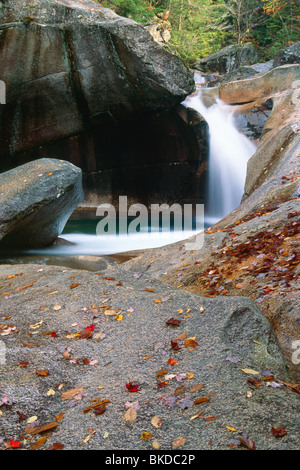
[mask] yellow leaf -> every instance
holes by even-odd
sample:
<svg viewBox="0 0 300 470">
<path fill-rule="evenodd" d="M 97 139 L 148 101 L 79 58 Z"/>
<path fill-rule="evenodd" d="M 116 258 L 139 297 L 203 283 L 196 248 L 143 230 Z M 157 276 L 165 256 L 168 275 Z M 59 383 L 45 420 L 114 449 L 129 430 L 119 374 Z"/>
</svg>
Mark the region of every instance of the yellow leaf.
<svg viewBox="0 0 300 470">
<path fill-rule="evenodd" d="M 227 429 L 231 431 L 236 432 L 236 429 L 235 428 L 230 426 L 226 426 Z"/>
<path fill-rule="evenodd" d="M 242 369 L 240 370 L 247 374 L 256 375 L 257 375 L 260 373 L 252 369 L 244 368 L 246 369 Z"/>
<path fill-rule="evenodd" d="M 34 422 L 35 420 L 36 422 L 38 418 L 37 416 L 33 416 L 27 419 L 27 424 L 30 424 Z"/>
<path fill-rule="evenodd" d="M 117 315 L 115 319 L 117 321 L 122 321 L 123 319 L 123 315 Z"/>
<path fill-rule="evenodd" d="M 151 438 L 154 437 L 151 433 L 147 432 L 143 432 L 141 436 L 142 438 L 143 439 L 147 441 Z"/>
</svg>

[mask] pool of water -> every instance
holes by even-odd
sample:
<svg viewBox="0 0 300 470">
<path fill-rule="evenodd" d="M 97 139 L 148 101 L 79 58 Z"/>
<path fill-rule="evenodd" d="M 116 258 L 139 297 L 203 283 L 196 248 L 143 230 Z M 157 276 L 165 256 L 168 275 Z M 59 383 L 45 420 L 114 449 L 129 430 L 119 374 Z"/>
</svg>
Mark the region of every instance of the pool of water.
<svg viewBox="0 0 300 470">
<path fill-rule="evenodd" d="M 102 260 L 109 262 L 121 262 L 127 260 L 138 251 L 163 246 L 183 240 L 187 239 L 197 233 L 197 222 L 193 219 L 193 226 L 192 230 L 176 230 L 171 226 L 170 230 L 164 232 L 161 226 L 156 227 L 145 225 L 140 227 L 138 232 L 129 234 L 125 231 L 121 232 L 117 226 L 117 234 L 97 234 L 97 226 L 99 219 L 88 213 L 78 213 L 70 218 L 59 238 L 50 246 L 37 249 L 0 253 L 0 264 L 27 264 L 56 265 L 69 267 L 77 269 L 88 269 L 93 271 L 105 268 Z M 128 225 L 132 219 L 128 218 Z"/>
</svg>

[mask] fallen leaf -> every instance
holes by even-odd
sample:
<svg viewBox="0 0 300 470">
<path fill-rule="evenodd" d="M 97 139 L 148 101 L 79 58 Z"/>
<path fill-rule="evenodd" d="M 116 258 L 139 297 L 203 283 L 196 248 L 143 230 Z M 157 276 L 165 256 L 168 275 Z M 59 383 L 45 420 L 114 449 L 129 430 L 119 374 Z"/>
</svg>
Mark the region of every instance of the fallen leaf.
<svg viewBox="0 0 300 470">
<path fill-rule="evenodd" d="M 110 400 L 103 400 L 99 402 L 98 402 L 93 405 L 90 406 L 86 408 L 81 412 L 86 413 L 91 410 L 97 408 L 99 408 L 99 414 L 105 411 L 105 407 L 104 409 L 101 408 L 103 404 L 104 405 L 106 406 L 107 403 L 110 403 Z"/>
<path fill-rule="evenodd" d="M 210 399 L 205 397 L 201 397 L 203 398 L 199 398 L 195 400 L 194 401 L 194 405 L 195 405 L 206 402 L 210 401 Z"/>
<path fill-rule="evenodd" d="M 64 445 L 60 443 L 54 443 L 47 449 L 50 450 L 62 450 L 64 447 Z"/>
<path fill-rule="evenodd" d="M 157 416 L 153 416 L 151 420 L 151 424 L 155 427 L 159 429 L 159 427 L 160 429 L 163 423 L 162 420 Z"/>
<path fill-rule="evenodd" d="M 45 444 L 47 440 L 47 436 L 42 436 L 36 441 L 32 444 L 30 446 L 28 450 L 36 450 L 40 448 Z"/>
<path fill-rule="evenodd" d="M 16 440 L 10 440 L 9 442 L 11 447 L 14 448 L 20 448 L 21 446 L 21 442 Z"/>
<path fill-rule="evenodd" d="M 103 414 L 106 410 L 106 403 L 104 403 L 99 406 L 94 407 L 94 412 L 96 415 Z"/>
<path fill-rule="evenodd" d="M 133 407 L 129 407 L 131 408 L 128 408 L 124 416 L 125 421 L 131 423 L 136 420 L 137 416 L 137 412 Z"/>
<path fill-rule="evenodd" d="M 184 346 L 187 347 L 194 347 L 198 346 L 198 342 L 193 338 L 187 338 L 184 342 Z"/>
<path fill-rule="evenodd" d="M 280 438 L 288 434 L 285 427 L 281 427 L 275 428 L 272 427 L 272 433 L 276 438 Z"/>
<path fill-rule="evenodd" d="M 169 358 L 168 361 L 169 364 L 173 366 L 173 365 L 178 364 L 178 361 L 172 358 Z"/>
<path fill-rule="evenodd" d="M 154 437 L 151 433 L 147 432 L 143 432 L 141 436 L 143 440 L 144 440 L 148 441 L 149 439 Z"/>
<path fill-rule="evenodd" d="M 236 429 L 235 428 L 230 426 L 226 426 L 227 429 L 231 431 L 236 432 Z"/>
<path fill-rule="evenodd" d="M 182 320 L 174 319 L 173 317 L 169 319 L 166 323 L 168 325 L 179 326 Z"/>
<path fill-rule="evenodd" d="M 80 283 L 73 283 L 70 285 L 70 289 L 73 289 L 80 285 Z"/>
<path fill-rule="evenodd" d="M 61 395 L 61 399 L 63 400 L 67 400 L 73 398 L 75 396 L 79 393 L 85 390 L 83 389 L 85 388 L 74 388 L 76 389 L 71 389 L 67 391 L 62 393 Z"/>
<path fill-rule="evenodd" d="M 152 442 L 152 446 L 155 450 L 159 450 L 161 448 L 160 444 L 156 441 L 154 441 Z"/>
<path fill-rule="evenodd" d="M 186 438 L 182 437 L 179 437 L 175 439 L 172 443 L 172 449 L 176 449 L 184 445 L 186 441 Z"/>
<path fill-rule="evenodd" d="M 42 376 L 45 377 L 49 375 L 49 371 L 46 369 L 44 370 L 37 370 L 35 371 L 38 376 Z"/>
<path fill-rule="evenodd" d="M 197 385 L 193 385 L 190 389 L 190 391 L 189 389 L 190 393 L 193 393 L 199 391 L 203 388 L 203 384 L 195 384 Z"/>
<path fill-rule="evenodd" d="M 33 281 L 30 283 L 26 285 L 16 288 L 15 291 L 18 292 L 22 290 L 26 289 L 33 286 L 36 281 L 37 280 Z"/>
<path fill-rule="evenodd" d="M 260 373 L 252 369 L 244 368 L 246 369 L 242 369 L 240 370 L 247 374 L 256 375 L 257 375 Z"/>
<path fill-rule="evenodd" d="M 32 435 L 39 434 L 43 433 L 43 432 L 51 430 L 57 427 L 58 423 L 56 422 L 50 422 L 52 423 L 48 423 L 48 424 L 37 429 L 32 431 L 31 433 Z"/>
<path fill-rule="evenodd" d="M 129 392 L 138 392 L 139 390 L 140 384 L 134 384 L 134 382 L 129 382 L 131 383 L 126 384 L 126 387 Z"/>
</svg>

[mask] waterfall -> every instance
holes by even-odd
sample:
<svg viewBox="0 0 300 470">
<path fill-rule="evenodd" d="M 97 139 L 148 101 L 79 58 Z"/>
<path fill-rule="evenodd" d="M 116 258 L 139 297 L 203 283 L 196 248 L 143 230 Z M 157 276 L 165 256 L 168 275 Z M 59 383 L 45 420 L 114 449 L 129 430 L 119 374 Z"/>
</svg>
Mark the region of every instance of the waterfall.
<svg viewBox="0 0 300 470">
<path fill-rule="evenodd" d="M 243 194 L 248 160 L 256 150 L 256 146 L 245 136 L 238 131 L 234 124 L 233 113 L 231 107 L 223 103 L 218 97 L 218 88 L 203 88 L 198 90 L 198 94 L 187 97 L 183 104 L 187 107 L 194 109 L 204 118 L 208 125 L 209 133 L 208 185 L 207 201 L 205 204 L 205 224 L 212 225 L 220 220 L 239 205 Z M 198 83 L 201 83 L 201 79 L 197 78 Z"/>
</svg>

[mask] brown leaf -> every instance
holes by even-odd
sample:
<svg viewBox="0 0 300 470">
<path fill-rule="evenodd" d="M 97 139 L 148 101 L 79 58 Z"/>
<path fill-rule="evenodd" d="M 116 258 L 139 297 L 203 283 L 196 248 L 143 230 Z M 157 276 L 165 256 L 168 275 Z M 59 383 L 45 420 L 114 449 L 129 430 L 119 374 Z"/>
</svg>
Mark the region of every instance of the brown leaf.
<svg viewBox="0 0 300 470">
<path fill-rule="evenodd" d="M 194 385 L 190 388 L 189 392 L 192 393 L 199 391 L 203 388 L 203 384 L 196 384 Z"/>
<path fill-rule="evenodd" d="M 280 438 L 288 434 L 285 427 L 281 427 L 275 428 L 272 427 L 272 433 L 275 437 Z"/>
<path fill-rule="evenodd" d="M 168 369 L 163 369 L 159 371 L 156 373 L 157 378 L 158 377 L 159 377 L 163 375 L 166 375 L 168 373 Z"/>
<path fill-rule="evenodd" d="M 48 424 L 37 429 L 33 430 L 34 431 L 30 433 L 33 435 L 40 434 L 47 431 L 51 430 L 57 427 L 58 423 L 56 421 L 54 422 L 48 423 Z"/>
<path fill-rule="evenodd" d="M 137 416 L 137 412 L 134 408 L 130 407 L 126 412 L 124 416 L 125 421 L 131 423 L 136 420 Z"/>
<path fill-rule="evenodd" d="M 60 414 L 55 416 L 57 422 L 61 421 L 63 419 L 64 415 L 64 413 L 60 413 Z"/>
<path fill-rule="evenodd" d="M 49 375 L 49 371 L 46 369 L 44 370 L 37 370 L 35 371 L 38 376 L 42 376 L 45 377 Z"/>
<path fill-rule="evenodd" d="M 15 291 L 18 292 L 22 290 L 26 289 L 33 286 L 36 281 L 37 280 L 33 281 L 30 283 L 26 285 L 16 288 Z"/>
<path fill-rule="evenodd" d="M 94 413 L 97 415 L 104 413 L 106 409 L 106 403 L 104 403 L 99 406 L 94 407 Z"/>
<path fill-rule="evenodd" d="M 186 390 L 184 385 L 180 385 L 182 386 L 177 387 L 174 392 L 174 395 L 177 396 L 181 395 L 181 394 L 185 393 Z"/>
<path fill-rule="evenodd" d="M 183 446 L 185 444 L 186 440 L 186 438 L 185 438 L 181 436 L 181 437 L 176 438 L 172 443 L 172 449 L 177 449 L 179 447 Z"/>
<path fill-rule="evenodd" d="M 201 397 L 203 398 L 199 398 L 195 400 L 194 401 L 194 405 L 195 405 L 206 402 L 210 401 L 210 399 L 205 397 Z"/>
<path fill-rule="evenodd" d="M 95 404 L 90 406 L 82 411 L 84 413 L 86 413 L 92 409 L 97 408 L 103 407 L 101 406 L 104 405 L 106 406 L 107 403 L 110 403 L 110 400 L 103 400 Z"/>
<path fill-rule="evenodd" d="M 182 341 L 186 339 L 187 338 L 187 334 L 186 333 L 182 333 L 184 334 L 181 334 L 174 339 L 177 341 Z"/>
<path fill-rule="evenodd" d="M 73 289 L 80 285 L 80 283 L 72 283 L 70 287 L 70 289 Z"/>
<path fill-rule="evenodd" d="M 176 319 L 174 319 L 173 317 L 169 319 L 166 323 L 168 325 L 179 326 L 182 320 Z"/>
<path fill-rule="evenodd" d="M 194 347 L 198 346 L 198 342 L 193 338 L 187 338 L 184 342 L 184 346 L 187 347 Z"/>
<path fill-rule="evenodd" d="M 64 445 L 60 443 L 54 443 L 47 449 L 50 450 L 62 450 L 64 447 Z"/>
<path fill-rule="evenodd" d="M 71 389 L 67 391 L 62 393 L 61 395 L 61 399 L 63 400 L 67 400 L 73 398 L 75 396 L 79 393 L 85 390 L 83 389 L 85 388 L 74 388 L 76 389 Z"/>
<path fill-rule="evenodd" d="M 42 436 L 36 441 L 32 444 L 30 446 L 28 450 L 36 450 L 43 446 L 47 440 L 47 436 Z"/>
</svg>

